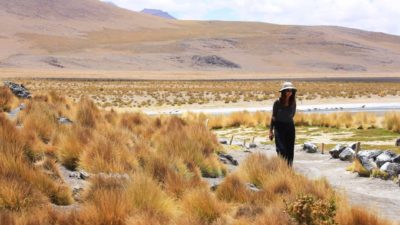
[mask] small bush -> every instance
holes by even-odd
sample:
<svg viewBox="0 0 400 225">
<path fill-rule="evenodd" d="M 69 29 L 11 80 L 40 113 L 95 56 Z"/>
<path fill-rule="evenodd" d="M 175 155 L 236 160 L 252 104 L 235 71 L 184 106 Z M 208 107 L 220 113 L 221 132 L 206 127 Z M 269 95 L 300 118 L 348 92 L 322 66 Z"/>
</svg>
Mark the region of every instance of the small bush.
<svg viewBox="0 0 400 225">
<path fill-rule="evenodd" d="M 336 205 L 334 200 L 326 201 L 320 199 L 316 199 L 315 197 L 308 195 L 304 195 L 298 197 L 294 202 L 286 204 L 286 209 L 290 216 L 296 220 L 299 224 L 318 225 L 323 224 L 330 225 L 337 224 L 334 219 L 336 214 Z"/>
</svg>

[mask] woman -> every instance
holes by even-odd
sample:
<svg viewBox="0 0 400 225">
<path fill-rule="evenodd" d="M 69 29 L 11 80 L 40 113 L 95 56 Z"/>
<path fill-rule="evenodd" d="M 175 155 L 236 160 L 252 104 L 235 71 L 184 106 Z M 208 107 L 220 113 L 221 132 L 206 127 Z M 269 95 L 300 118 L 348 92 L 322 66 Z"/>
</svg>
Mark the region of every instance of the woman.
<svg viewBox="0 0 400 225">
<path fill-rule="evenodd" d="M 270 137 L 271 142 L 275 136 L 275 140 L 276 150 L 279 156 L 283 157 L 287 162 L 289 166 L 292 166 L 294 154 L 295 134 L 295 129 L 294 122 L 293 118 L 296 112 L 296 89 L 291 82 L 284 82 L 280 91 L 281 94 L 279 99 L 274 102 L 270 128 L 269 139 Z"/>
</svg>

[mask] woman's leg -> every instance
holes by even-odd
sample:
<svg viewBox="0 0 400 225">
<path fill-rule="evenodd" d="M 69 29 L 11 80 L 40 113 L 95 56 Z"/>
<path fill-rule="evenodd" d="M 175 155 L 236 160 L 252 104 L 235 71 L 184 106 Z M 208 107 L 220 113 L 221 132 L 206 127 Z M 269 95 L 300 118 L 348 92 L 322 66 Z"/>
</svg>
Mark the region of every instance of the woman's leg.
<svg viewBox="0 0 400 225">
<path fill-rule="evenodd" d="M 295 128 L 294 124 L 289 124 L 291 125 L 288 125 L 287 133 L 286 150 L 286 157 L 289 166 L 292 166 L 294 157 L 294 153 L 295 137 Z"/>
<path fill-rule="evenodd" d="M 275 141 L 276 149 L 278 156 L 284 157 L 284 151 L 286 147 L 284 138 L 285 138 L 284 132 L 282 132 L 282 127 L 278 124 L 276 124 L 275 127 L 274 131 L 275 137 Z"/>
</svg>

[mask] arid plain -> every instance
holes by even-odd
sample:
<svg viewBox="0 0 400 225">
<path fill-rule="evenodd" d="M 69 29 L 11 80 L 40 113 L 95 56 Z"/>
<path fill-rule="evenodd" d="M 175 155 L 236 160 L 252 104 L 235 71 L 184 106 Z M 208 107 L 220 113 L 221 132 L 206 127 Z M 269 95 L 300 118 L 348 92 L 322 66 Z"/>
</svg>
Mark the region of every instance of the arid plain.
<svg viewBox="0 0 400 225">
<path fill-rule="evenodd" d="M 283 80 L 292 80 L 298 89 L 298 106 L 335 104 L 340 111 L 340 104 L 379 104 L 394 105 L 400 102 L 400 36 L 333 26 L 307 26 L 281 25 L 253 22 L 191 21 L 169 20 L 127 10 L 96 0 L 0 0 L 0 80 L 22 84 L 14 94 L 6 85 L 0 89 L 0 225 L 68 225 L 73 224 L 102 225 L 106 224 L 121 225 L 169 224 L 173 225 L 310 224 L 395 224 L 399 219 L 399 178 L 394 169 L 382 169 L 381 161 L 374 159 L 372 168 L 365 166 L 354 150 L 350 150 L 354 143 L 361 142 L 361 155 L 376 150 L 384 156 L 391 156 L 386 162 L 396 168 L 400 148 L 394 145 L 400 131 L 400 114 L 396 112 L 346 112 L 322 113 L 299 112 L 296 116 L 297 136 L 294 169 L 288 167 L 284 161 L 276 157 L 274 143 L 266 139 L 271 112 L 201 113 L 175 113 L 181 110 L 192 110 L 263 107 L 272 105 Z M 335 160 L 326 152 L 345 145 L 352 155 L 344 161 Z M 23 99 L 15 96 L 20 88 L 29 89 L 33 98 Z M 305 142 L 311 142 L 319 149 L 313 155 L 303 151 Z"/>
</svg>

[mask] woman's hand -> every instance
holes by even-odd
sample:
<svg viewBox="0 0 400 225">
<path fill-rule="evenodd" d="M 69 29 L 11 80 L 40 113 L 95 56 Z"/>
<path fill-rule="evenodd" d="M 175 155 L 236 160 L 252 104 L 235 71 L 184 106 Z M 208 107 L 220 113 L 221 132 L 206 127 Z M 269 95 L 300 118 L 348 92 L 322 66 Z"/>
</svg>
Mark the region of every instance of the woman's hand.
<svg viewBox="0 0 400 225">
<path fill-rule="evenodd" d="M 272 130 L 270 130 L 269 135 L 269 139 L 271 142 L 274 138 L 274 134 Z"/>
</svg>

